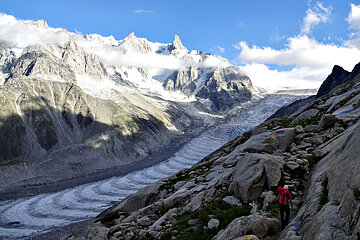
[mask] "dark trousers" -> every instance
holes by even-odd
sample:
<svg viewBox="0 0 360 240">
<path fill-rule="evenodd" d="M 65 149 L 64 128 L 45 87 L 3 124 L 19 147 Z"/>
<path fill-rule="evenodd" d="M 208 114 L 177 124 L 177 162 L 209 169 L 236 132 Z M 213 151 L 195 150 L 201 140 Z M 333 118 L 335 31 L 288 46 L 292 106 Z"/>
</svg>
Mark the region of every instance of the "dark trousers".
<svg viewBox="0 0 360 240">
<path fill-rule="evenodd" d="M 290 216 L 290 210 L 289 205 L 281 205 L 280 203 L 280 209 L 281 223 L 282 229 L 286 229 L 284 228 L 288 225 Z"/>
</svg>

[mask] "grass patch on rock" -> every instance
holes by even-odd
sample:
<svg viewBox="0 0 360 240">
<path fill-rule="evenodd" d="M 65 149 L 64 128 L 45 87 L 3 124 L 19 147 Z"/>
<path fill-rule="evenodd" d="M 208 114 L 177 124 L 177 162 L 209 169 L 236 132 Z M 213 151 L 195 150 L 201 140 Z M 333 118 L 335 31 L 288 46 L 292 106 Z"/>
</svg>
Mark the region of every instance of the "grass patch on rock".
<svg viewBox="0 0 360 240">
<path fill-rule="evenodd" d="M 287 128 L 291 126 L 291 124 L 292 120 L 286 117 L 281 119 L 280 120 L 280 125 L 285 128 Z"/>
<path fill-rule="evenodd" d="M 330 112 L 331 113 L 332 113 L 339 109 L 345 105 L 354 97 L 358 94 L 360 93 L 357 92 L 352 93 L 350 96 L 349 96 L 337 103 Z"/>
<path fill-rule="evenodd" d="M 279 208 L 276 203 L 269 203 L 266 207 L 266 211 L 268 212 L 267 217 L 274 218 L 278 218 L 280 217 L 280 213 Z"/>
<path fill-rule="evenodd" d="M 358 188 L 354 188 L 353 191 L 354 196 L 356 200 L 360 200 L 360 190 Z"/>
<path fill-rule="evenodd" d="M 115 224 L 114 220 L 119 218 L 119 211 L 113 211 L 115 212 L 111 212 L 107 214 L 103 217 L 100 220 L 100 221 L 105 227 L 109 228 L 115 225 Z"/>
<path fill-rule="evenodd" d="M 179 173 L 175 175 L 177 177 L 173 179 L 169 179 L 168 182 L 167 182 L 159 187 L 159 189 L 160 191 L 164 189 L 165 189 L 173 191 L 174 190 L 174 186 L 177 182 L 182 181 L 189 181 L 195 177 L 191 176 L 187 173 Z"/>
<path fill-rule="evenodd" d="M 167 239 L 171 239 L 172 237 L 176 237 L 176 239 L 185 240 L 200 239 L 198 240 L 207 239 L 211 239 L 216 235 L 218 231 L 227 227 L 230 222 L 239 217 L 244 216 L 250 215 L 251 206 L 245 205 L 241 208 L 235 207 L 237 206 L 232 206 L 220 199 L 213 201 L 200 209 L 193 212 L 187 211 L 180 215 L 175 218 L 176 222 L 175 222 L 170 230 L 164 237 Z M 211 218 L 217 218 L 220 222 L 218 229 L 208 229 L 207 226 L 208 223 Z M 190 226 L 188 221 L 192 219 L 196 219 L 198 220 L 197 224 Z"/>
<path fill-rule="evenodd" d="M 300 125 L 305 128 L 308 125 L 318 125 L 318 122 L 319 124 L 321 118 L 324 113 L 325 112 L 319 112 L 319 113 L 312 117 L 307 119 L 300 120 L 290 126 L 294 127 L 298 125 Z"/>
<path fill-rule="evenodd" d="M 325 156 L 318 156 L 314 154 L 313 154 L 310 156 L 305 158 L 309 163 L 309 164 L 311 168 Z"/>
</svg>

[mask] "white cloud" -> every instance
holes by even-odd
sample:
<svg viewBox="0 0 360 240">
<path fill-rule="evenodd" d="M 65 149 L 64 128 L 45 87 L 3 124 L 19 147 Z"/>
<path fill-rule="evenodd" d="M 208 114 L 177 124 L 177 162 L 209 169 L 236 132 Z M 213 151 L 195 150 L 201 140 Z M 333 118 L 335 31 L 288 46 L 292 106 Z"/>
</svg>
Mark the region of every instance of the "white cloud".
<svg viewBox="0 0 360 240">
<path fill-rule="evenodd" d="M 315 89 L 320 86 L 321 82 L 317 81 L 311 81 L 315 78 L 319 78 L 319 73 L 321 77 L 323 73 L 309 72 L 304 69 L 295 68 L 290 71 L 282 71 L 274 70 L 270 69 L 267 65 L 263 64 L 256 63 L 252 63 L 244 66 L 240 66 L 240 68 L 245 74 L 249 76 L 254 86 L 266 89 L 272 91 L 280 90 L 285 89 Z"/>
<path fill-rule="evenodd" d="M 333 44 L 323 44 L 313 39 L 306 36 L 300 36 L 287 39 L 288 43 L 284 49 L 276 50 L 269 47 L 261 47 L 255 46 L 249 47 L 246 42 L 241 42 L 234 47 L 241 50 L 238 59 L 241 63 L 246 65 L 241 68 L 249 75 L 255 85 L 275 90 L 281 88 L 291 88 L 318 87 L 330 72 L 334 65 L 339 65 L 348 70 L 352 70 L 353 66 L 360 61 L 360 50 L 358 41 L 346 42 L 345 46 L 337 46 Z M 272 70 L 266 65 L 273 64 L 281 66 L 288 66 L 291 70 L 284 71 Z"/>
<path fill-rule="evenodd" d="M 324 23 L 328 22 L 331 14 L 332 8 L 332 6 L 326 7 L 324 7 L 321 2 L 320 4 L 319 1 L 316 6 L 312 9 L 311 8 L 307 9 L 306 14 L 306 15 L 303 20 L 303 25 L 301 30 L 301 34 L 310 34 L 312 29 L 317 25 L 322 22 Z"/>
<path fill-rule="evenodd" d="M 349 25 L 349 29 L 357 31 L 360 31 L 360 5 L 357 5 L 351 4 L 351 10 L 346 20 L 348 21 Z"/>
<path fill-rule="evenodd" d="M 134 10 L 134 13 L 139 14 L 152 13 L 155 11 L 151 10 L 141 9 L 138 9 Z"/>
<path fill-rule="evenodd" d="M 222 66 L 224 67 L 229 65 L 229 61 L 228 63 L 227 59 L 216 56 L 210 55 L 211 56 L 207 56 L 207 59 L 206 57 L 205 61 L 199 63 L 198 66 L 198 67 L 205 68 L 213 68 L 217 67 Z"/>
<path fill-rule="evenodd" d="M 131 67 L 152 68 L 165 69 L 177 69 L 182 65 L 179 59 L 172 55 L 165 55 L 157 54 L 152 52 L 146 53 L 141 53 L 131 48 L 125 53 L 120 49 L 111 45 L 106 45 L 102 44 L 102 41 L 89 41 L 81 35 L 77 35 L 75 39 L 76 43 L 81 47 L 88 52 L 97 56 L 98 56 L 101 61 L 107 64 L 116 65 L 126 66 Z"/>
<path fill-rule="evenodd" d="M 61 29 L 48 28 L 44 28 L 38 27 L 32 25 L 26 24 L 31 21 L 21 21 L 16 19 L 12 16 L 0 13 L 0 41 L 6 42 L 10 44 L 14 47 L 21 48 L 31 45 L 47 44 L 52 43 L 62 43 L 68 41 L 70 37 L 69 33 L 66 32 Z"/>
</svg>

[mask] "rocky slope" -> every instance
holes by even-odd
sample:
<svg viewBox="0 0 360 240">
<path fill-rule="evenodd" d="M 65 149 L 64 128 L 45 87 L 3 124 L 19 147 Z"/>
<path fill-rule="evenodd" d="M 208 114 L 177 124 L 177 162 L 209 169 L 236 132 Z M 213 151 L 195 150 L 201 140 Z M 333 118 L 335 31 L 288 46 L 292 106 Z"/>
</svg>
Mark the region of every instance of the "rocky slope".
<svg viewBox="0 0 360 240">
<path fill-rule="evenodd" d="M 327 94 L 307 104 L 290 116 L 281 119 L 277 118 L 269 120 L 261 124 L 252 131 L 246 133 L 223 146 L 192 167 L 144 188 L 118 203 L 100 215 L 91 224 L 76 230 L 65 239 L 212 239 L 220 240 L 239 239 L 359 239 L 360 231 L 360 181 L 358 157 L 359 153 L 360 85 L 360 75 L 335 88 Z M 295 210 L 292 214 L 292 221 L 284 231 L 280 231 L 279 213 L 276 202 L 277 186 L 288 184 L 294 199 Z"/>
<path fill-rule="evenodd" d="M 226 111 L 241 103 L 251 99 L 253 88 L 250 80 L 239 72 L 238 68 L 228 63 L 226 59 L 201 52 L 187 50 L 182 44 L 178 36 L 169 44 L 153 43 L 143 38 L 137 38 L 133 33 L 124 39 L 117 41 L 111 36 L 106 38 L 96 34 L 83 36 L 60 29 L 50 28 L 44 20 L 34 22 L 17 20 L 10 16 L 0 14 L 2 27 L 18 37 L 12 39 L 0 34 L 0 118 L 0 182 L 5 183 L 0 185 L 0 192 L 48 183 L 57 182 L 61 180 L 84 177 L 127 164 L 154 159 L 161 160 L 192 137 L 196 136 L 211 125 L 215 124 L 217 120 L 198 113 L 205 112 L 225 115 Z"/>
</svg>

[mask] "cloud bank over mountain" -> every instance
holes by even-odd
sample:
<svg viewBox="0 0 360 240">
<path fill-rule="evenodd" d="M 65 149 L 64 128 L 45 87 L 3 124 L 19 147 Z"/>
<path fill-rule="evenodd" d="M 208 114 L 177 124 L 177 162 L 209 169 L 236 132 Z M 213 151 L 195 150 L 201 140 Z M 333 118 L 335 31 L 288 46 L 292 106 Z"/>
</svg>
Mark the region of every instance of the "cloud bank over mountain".
<svg viewBox="0 0 360 240">
<path fill-rule="evenodd" d="M 117 41 L 113 36 L 105 37 L 96 34 L 84 36 L 82 34 L 69 32 L 65 29 L 48 27 L 45 21 L 37 21 L 19 20 L 10 15 L 0 14 L 0 41 L 6 44 L 10 44 L 13 48 L 22 49 L 34 45 L 59 44 L 65 44 L 70 41 L 74 41 L 81 47 L 90 53 L 96 55 L 106 64 L 119 65 L 128 67 L 145 68 L 165 69 L 172 70 L 188 67 L 194 63 L 180 57 L 169 54 L 156 53 L 155 49 L 161 45 L 160 43 L 152 43 L 149 47 L 146 38 L 134 41 L 140 41 L 139 45 L 143 44 L 151 50 L 143 52 L 131 47 L 125 52 L 119 46 L 124 40 Z M 208 56 L 205 60 L 198 63 L 198 67 L 209 68 L 214 68 L 223 64 L 228 65 L 227 60 L 214 56 Z M 182 49 L 183 53 L 179 53 L 183 56 L 187 49 Z M 132 44 L 130 39 L 130 45 Z"/>
</svg>

